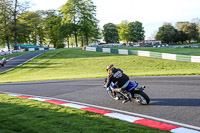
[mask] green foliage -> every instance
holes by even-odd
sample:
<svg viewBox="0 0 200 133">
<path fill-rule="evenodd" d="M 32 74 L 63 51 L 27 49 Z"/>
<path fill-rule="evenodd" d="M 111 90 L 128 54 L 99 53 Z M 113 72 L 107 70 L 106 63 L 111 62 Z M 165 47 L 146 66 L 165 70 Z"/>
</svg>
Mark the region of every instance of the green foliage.
<svg viewBox="0 0 200 133">
<path fill-rule="evenodd" d="M 77 37 L 80 36 L 84 36 L 86 44 L 87 46 L 89 42 L 89 39 L 97 39 L 99 38 L 99 34 L 98 21 L 96 18 L 96 7 L 91 0 L 83 1 L 85 0 L 68 0 L 66 4 L 62 7 L 61 11 L 64 16 L 62 22 L 63 24 L 72 25 L 67 28 L 70 28 L 70 31 L 74 31 L 70 34 L 73 34 L 75 37 L 75 42 L 77 47 L 77 41 L 78 41 Z"/>
<path fill-rule="evenodd" d="M 189 24 L 185 24 L 180 27 L 180 30 L 184 32 L 187 36 L 189 41 L 193 41 L 191 40 L 197 41 L 199 36 L 199 30 L 197 24 L 193 23 L 187 23 Z"/>
<path fill-rule="evenodd" d="M 54 48 L 60 47 L 64 47 L 63 43 L 65 38 L 69 39 L 70 37 L 75 36 L 76 47 L 77 45 L 78 37 L 80 37 L 87 46 L 91 40 L 96 42 L 100 38 L 100 34 L 98 26 L 98 21 L 96 18 L 96 7 L 91 0 L 70 0 L 62 7 L 61 12 L 55 10 L 39 11 L 31 12 L 26 10 L 30 7 L 25 3 L 21 3 L 17 1 L 7 0 L 1 0 L 0 3 L 0 39 L 1 45 L 7 43 L 8 46 L 11 43 L 23 43 L 44 45 L 45 44 L 53 44 Z M 14 5 L 16 5 L 16 9 Z"/>
<path fill-rule="evenodd" d="M 45 42 L 45 32 L 43 22 L 42 15 L 43 14 L 39 11 L 35 12 L 28 12 L 21 14 L 18 20 L 19 20 L 19 25 L 20 27 L 18 31 L 18 42 L 21 43 L 28 42 L 30 44 L 34 44 L 36 45 L 38 41 L 42 46 Z"/>
<path fill-rule="evenodd" d="M 144 28 L 142 27 L 142 23 L 138 21 L 134 22 L 130 22 L 128 25 L 129 29 L 128 27 L 129 30 L 130 42 L 135 42 L 139 41 L 144 40 L 144 36 L 145 38 L 144 33 Z"/>
<path fill-rule="evenodd" d="M 120 40 L 124 40 L 123 41 L 128 43 L 130 40 L 129 29 L 128 25 L 128 21 L 123 21 L 120 23 L 119 30 L 119 34 Z"/>
<path fill-rule="evenodd" d="M 112 23 L 107 23 L 109 24 L 105 24 L 103 27 L 103 33 L 102 31 L 104 38 L 104 39 L 106 42 L 107 43 L 118 43 L 119 41 L 119 37 L 118 30 L 117 26 Z"/>
<path fill-rule="evenodd" d="M 183 43 L 187 41 L 199 42 L 199 27 L 198 20 L 196 23 L 192 23 L 185 21 L 187 22 L 177 22 L 176 25 L 176 29 L 170 24 L 165 24 L 159 28 L 159 30 L 156 36 L 156 40 L 162 40 L 162 42 L 167 43 L 179 43 L 179 42 Z"/>
<path fill-rule="evenodd" d="M 12 9 L 11 11 L 12 3 L 14 1 L 8 0 L 0 0 L 0 45 L 4 46 L 6 43 L 9 49 L 10 47 L 10 43 L 13 38 L 12 29 L 13 26 L 12 25 L 13 21 L 12 23 L 13 19 L 12 21 Z"/>
<path fill-rule="evenodd" d="M 130 42 L 135 42 L 139 41 L 144 40 L 144 28 L 142 27 L 142 23 L 138 21 L 133 22 L 123 21 L 120 24 L 119 31 L 119 35 L 120 39 L 124 41 L 125 42 L 129 43 Z"/>
<path fill-rule="evenodd" d="M 164 25 L 160 27 L 158 32 L 155 38 L 157 39 L 155 40 L 162 40 L 163 43 L 173 43 L 173 42 L 175 39 L 176 34 L 177 30 L 170 24 L 164 24 Z"/>
<path fill-rule="evenodd" d="M 57 12 L 53 10 L 49 10 L 51 11 L 48 11 L 47 16 L 45 19 L 45 29 L 47 33 L 48 38 L 50 39 L 50 43 L 54 45 L 54 48 L 64 48 L 63 41 L 64 43 L 64 39 L 63 36 L 60 35 L 60 30 L 62 18 L 61 15 L 57 15 Z"/>
</svg>

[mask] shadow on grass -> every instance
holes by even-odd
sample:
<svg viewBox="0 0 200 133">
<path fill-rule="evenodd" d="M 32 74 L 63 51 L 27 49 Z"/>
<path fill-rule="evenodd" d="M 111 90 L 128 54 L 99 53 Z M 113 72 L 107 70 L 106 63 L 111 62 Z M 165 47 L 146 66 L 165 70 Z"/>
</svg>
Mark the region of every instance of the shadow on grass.
<svg viewBox="0 0 200 133">
<path fill-rule="evenodd" d="M 194 99 L 184 98 L 186 99 L 180 98 L 175 98 L 171 99 L 151 99 L 151 101 L 150 105 L 157 106 L 183 106 L 200 107 L 200 99 Z"/>
<path fill-rule="evenodd" d="M 59 65 L 63 63 L 26 63 L 25 65 L 18 67 L 18 69 L 22 69 L 27 68 L 25 69 L 33 68 L 37 69 L 38 68 L 56 68 L 56 65 Z M 53 67 L 51 66 L 54 65 Z"/>
<path fill-rule="evenodd" d="M 107 117 L 97 114 L 75 109 L 62 106 L 54 105 L 47 103 L 40 102 L 34 103 L 30 100 L 30 101 L 24 99 L 20 100 L 15 98 L 11 98 L 8 100 L 16 100 L 18 103 L 8 103 L 0 102 L 0 126 L 1 132 L 19 132 L 36 133 L 40 132 L 41 133 L 63 133 L 70 132 L 79 133 L 79 132 L 83 133 L 96 132 L 94 133 L 111 132 L 109 133 L 116 132 L 124 132 L 145 133 L 147 132 L 152 133 L 157 133 L 162 131 L 142 126 L 132 124 L 132 123 L 125 122 L 114 119 L 111 119 Z M 27 105 L 19 105 L 20 102 Z"/>
</svg>

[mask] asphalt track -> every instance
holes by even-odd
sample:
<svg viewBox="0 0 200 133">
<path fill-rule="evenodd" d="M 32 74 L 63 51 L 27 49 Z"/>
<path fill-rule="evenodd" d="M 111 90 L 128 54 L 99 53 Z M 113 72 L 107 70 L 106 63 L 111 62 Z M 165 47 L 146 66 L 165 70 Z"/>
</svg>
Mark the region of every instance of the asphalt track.
<svg viewBox="0 0 200 133">
<path fill-rule="evenodd" d="M 0 84 L 0 91 L 40 96 L 48 97 L 52 97 L 62 99 L 84 103 L 106 107 L 146 115 L 168 120 L 178 122 L 195 126 L 200 127 L 200 80 L 200 76 L 160 76 L 158 77 L 132 77 L 131 79 L 132 81 L 136 80 L 142 85 L 146 85 L 147 87 L 144 91 L 150 96 L 151 100 L 150 104 L 146 106 L 139 105 L 136 103 L 130 103 L 122 104 L 121 101 L 115 101 L 110 98 L 103 87 L 103 79 L 83 79 L 67 80 L 45 81 L 32 82 L 12 83 L 8 83 Z M 10 65 L 11 61 L 20 60 L 16 58 L 10 61 L 9 61 L 7 65 Z M 25 59 L 26 55 L 19 57 Z"/>
<path fill-rule="evenodd" d="M 0 72 L 3 72 L 13 68 L 29 60 L 34 57 L 39 55 L 45 52 L 47 52 L 47 50 L 43 51 L 38 51 L 30 53 L 16 57 L 11 59 L 6 59 L 9 60 L 5 66 L 6 67 L 1 67 L 0 70 Z"/>
</svg>

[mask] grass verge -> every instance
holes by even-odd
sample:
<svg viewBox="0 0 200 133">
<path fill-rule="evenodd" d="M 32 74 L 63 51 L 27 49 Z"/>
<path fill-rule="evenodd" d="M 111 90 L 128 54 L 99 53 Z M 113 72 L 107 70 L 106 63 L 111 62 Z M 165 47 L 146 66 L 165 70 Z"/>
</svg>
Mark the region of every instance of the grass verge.
<svg viewBox="0 0 200 133">
<path fill-rule="evenodd" d="M 137 125 L 130 123 L 111 118 L 97 114 L 78 109 L 61 106 L 48 103 L 30 100 L 9 96 L 6 94 L 0 94 L 0 133 L 19 133 L 17 132 L 26 133 L 68 133 L 66 132 L 73 133 L 101 133 L 105 132 L 110 133 L 116 132 L 139 133 L 167 133 L 167 131 L 163 131 L 143 126 Z"/>
<path fill-rule="evenodd" d="M 74 48 L 72 49 L 60 49 L 52 51 L 47 52 L 36 58 L 10 71 L 4 72 L 0 74 L 0 82 L 15 82 L 28 81 L 51 80 L 73 79 L 92 78 L 102 78 L 107 76 L 106 67 L 109 64 L 113 64 L 117 67 L 121 68 L 124 72 L 130 76 L 150 76 L 173 75 L 200 75 L 200 63 L 182 62 L 180 61 L 166 60 L 150 58 L 146 57 L 130 56 L 114 54 L 82 51 L 80 48 Z"/>
</svg>

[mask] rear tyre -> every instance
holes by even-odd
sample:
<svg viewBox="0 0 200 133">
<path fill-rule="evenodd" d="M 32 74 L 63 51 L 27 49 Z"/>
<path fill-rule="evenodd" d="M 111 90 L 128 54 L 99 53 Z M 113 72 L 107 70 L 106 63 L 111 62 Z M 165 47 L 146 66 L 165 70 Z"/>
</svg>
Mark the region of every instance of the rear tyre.
<svg viewBox="0 0 200 133">
<path fill-rule="evenodd" d="M 134 96 L 135 101 L 136 101 L 140 104 L 144 105 L 148 105 L 150 101 L 150 99 L 147 94 L 142 91 L 137 91 L 136 93 L 135 91 L 133 98 Z"/>
</svg>

